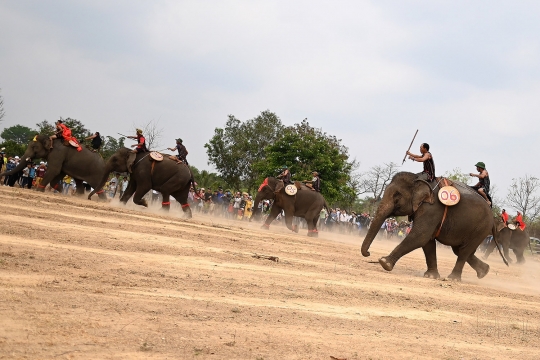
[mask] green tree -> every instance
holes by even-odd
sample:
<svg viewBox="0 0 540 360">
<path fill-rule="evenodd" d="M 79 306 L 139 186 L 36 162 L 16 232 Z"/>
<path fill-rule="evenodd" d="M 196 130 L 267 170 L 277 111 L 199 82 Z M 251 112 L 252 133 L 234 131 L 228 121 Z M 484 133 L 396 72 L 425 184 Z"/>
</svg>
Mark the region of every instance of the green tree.
<svg viewBox="0 0 540 360">
<path fill-rule="evenodd" d="M 0 144 L 0 148 L 5 148 L 5 153 L 6 151 L 7 156 L 22 156 L 26 150 L 27 146 L 27 143 L 21 144 L 18 143 L 12 140 L 8 140 Z"/>
<path fill-rule="evenodd" d="M 111 156 L 119 149 L 125 147 L 124 143 L 125 139 L 124 137 L 121 137 L 117 139 L 111 136 L 107 136 L 103 137 L 102 135 L 103 142 L 101 147 L 100 152 L 105 160 L 107 160 Z"/>
<path fill-rule="evenodd" d="M 20 125 L 16 125 L 6 128 L 0 133 L 0 137 L 7 141 L 12 141 L 19 145 L 24 144 L 26 145 L 36 134 L 36 130 L 34 130 L 28 127 Z"/>
<path fill-rule="evenodd" d="M 311 172 L 316 171 L 320 173 L 322 193 L 329 203 L 333 203 L 342 201 L 351 202 L 351 198 L 355 198 L 354 190 L 347 184 L 351 178 L 351 173 L 356 161 L 349 161 L 348 148 L 341 144 L 341 140 L 318 129 L 310 126 L 306 119 L 299 123 L 284 129 L 281 137 L 265 149 L 265 158 L 260 159 L 255 165 L 260 175 L 259 182 L 268 176 L 275 176 L 284 165 L 288 166 L 294 179 L 299 180 L 311 179 Z"/>
<path fill-rule="evenodd" d="M 462 173 L 460 168 L 455 168 L 451 171 L 449 171 L 445 172 L 443 176 L 451 180 L 461 182 L 465 184 L 467 184 L 470 182 L 471 178 L 468 174 Z"/>
<path fill-rule="evenodd" d="M 201 171 L 194 166 L 190 166 L 193 176 L 198 188 L 202 187 L 207 189 L 210 188 L 213 190 L 217 190 L 219 187 L 223 187 L 224 181 L 217 173 L 210 172 L 206 170 Z"/>
<path fill-rule="evenodd" d="M 259 180 L 262 176 L 259 167 L 254 166 L 258 160 L 265 158 L 266 147 L 274 142 L 279 137 L 283 130 L 283 124 L 276 114 L 266 110 L 255 118 L 242 122 L 230 114 L 224 128 L 216 128 L 213 136 L 205 146 L 209 160 L 209 164 L 213 164 L 227 185 L 237 190 L 247 188 L 248 192 L 256 188 Z"/>
<path fill-rule="evenodd" d="M 52 124 L 46 120 L 44 120 L 41 122 L 36 124 L 37 128 L 37 132 L 42 135 L 45 135 L 50 136 L 54 134 L 56 129 L 55 125 Z"/>
<path fill-rule="evenodd" d="M 74 119 L 67 117 L 69 118 L 63 119 L 64 124 L 70 129 L 73 137 L 82 142 L 85 138 L 93 134 L 92 133 L 92 132 L 86 128 L 82 122 L 78 120 Z"/>
</svg>

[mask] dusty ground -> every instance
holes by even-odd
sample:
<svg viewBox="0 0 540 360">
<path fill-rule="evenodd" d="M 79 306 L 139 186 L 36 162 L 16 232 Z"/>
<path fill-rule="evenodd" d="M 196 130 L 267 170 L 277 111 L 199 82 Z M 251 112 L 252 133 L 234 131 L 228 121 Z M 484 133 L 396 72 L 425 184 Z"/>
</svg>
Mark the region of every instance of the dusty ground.
<svg viewBox="0 0 540 360">
<path fill-rule="evenodd" d="M 218 221 L 197 215 L 190 221 L 181 220 L 177 211 L 167 215 L 151 211 L 31 191 L 0 187 L 0 358 L 83 358 L 254 359 L 492 359 L 538 359 L 540 355 L 540 263 L 529 256 L 526 266 L 507 268 L 494 253 L 489 260 L 491 271 L 485 279 L 477 281 L 471 268 L 466 266 L 463 283 L 423 279 L 424 265 L 422 251 L 417 251 L 403 258 L 392 273 L 386 272 L 374 261 L 391 250 L 396 243 L 378 240 L 373 244 L 371 258 L 363 258 L 359 251 L 360 238 L 321 233 L 319 240 L 289 233 L 279 226 L 263 232 L 255 223 Z M 455 256 L 445 249 L 438 252 L 441 275 L 449 275 Z M 278 256 L 279 262 L 253 258 L 254 253 Z"/>
</svg>

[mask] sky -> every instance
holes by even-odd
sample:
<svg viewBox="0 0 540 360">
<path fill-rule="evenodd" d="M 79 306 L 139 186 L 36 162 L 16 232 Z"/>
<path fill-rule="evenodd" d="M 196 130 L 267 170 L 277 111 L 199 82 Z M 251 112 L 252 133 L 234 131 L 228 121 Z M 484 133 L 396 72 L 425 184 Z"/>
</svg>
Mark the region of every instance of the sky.
<svg viewBox="0 0 540 360">
<path fill-rule="evenodd" d="M 80 120 L 91 130 L 107 135 L 133 132 L 134 126 L 157 120 L 164 130 L 163 147 L 175 145 L 174 139 L 181 136 L 188 150 L 190 164 L 211 171 L 204 145 L 213 135 L 215 127 L 223 127 L 230 113 L 243 121 L 254 117 L 266 109 L 276 113 L 287 126 L 307 118 L 310 124 L 340 138 L 352 157 L 359 161 L 361 173 L 376 165 L 393 161 L 400 164 L 415 131 L 420 130 L 411 150 L 418 154 L 421 142 L 429 142 L 439 176 L 458 167 L 464 173 L 475 172 L 474 163 L 484 161 L 499 198 L 504 198 L 513 179 L 530 175 L 540 177 L 536 156 L 540 134 L 538 115 L 540 111 L 540 3 L 536 1 L 323 1 L 196 1 L 4 0 L 0 2 L 0 82 L 6 116 L 0 128 L 21 124 L 34 128 L 39 121 L 70 117 Z M 408 161 L 401 167 L 402 171 L 420 172 L 421 164 Z"/>
</svg>

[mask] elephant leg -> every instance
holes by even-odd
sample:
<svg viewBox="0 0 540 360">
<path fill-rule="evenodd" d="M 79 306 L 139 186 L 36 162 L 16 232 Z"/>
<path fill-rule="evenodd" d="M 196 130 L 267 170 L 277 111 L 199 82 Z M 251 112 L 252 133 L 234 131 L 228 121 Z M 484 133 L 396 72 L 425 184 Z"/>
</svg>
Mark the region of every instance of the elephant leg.
<svg viewBox="0 0 540 360">
<path fill-rule="evenodd" d="M 192 218 L 192 212 L 190 206 L 188 202 L 188 196 L 190 188 L 189 183 L 188 185 L 183 188 L 183 189 L 172 194 L 173 197 L 181 204 L 182 210 L 185 216 L 185 218 L 189 219 Z"/>
<path fill-rule="evenodd" d="M 294 217 L 290 212 L 285 214 L 285 223 L 288 229 L 294 232 L 298 232 L 298 226 L 294 224 L 293 223 L 293 219 Z"/>
<path fill-rule="evenodd" d="M 480 279 L 486 276 L 490 269 L 489 265 L 480 260 L 477 256 L 476 258 L 475 253 L 471 254 L 467 260 L 467 262 L 477 273 L 477 277 Z"/>
<path fill-rule="evenodd" d="M 168 212 L 170 209 L 170 195 L 162 192 L 162 210 L 163 210 Z"/>
<path fill-rule="evenodd" d="M 457 255 L 457 258 L 456 263 L 451 273 L 448 277 L 448 279 L 459 281 L 461 281 L 461 277 L 463 269 L 464 266 L 468 259 L 470 255 L 466 253 L 466 247 L 460 246 L 452 246 L 453 253 Z"/>
<path fill-rule="evenodd" d="M 430 240 L 427 244 L 422 247 L 423 251 L 425 255 L 427 270 L 424 274 L 424 277 L 436 279 L 440 278 L 440 275 L 438 271 L 437 265 L 436 248 L 436 244 L 435 240 Z"/>
<path fill-rule="evenodd" d="M 488 260 L 489 255 L 492 253 L 496 246 L 496 244 L 494 240 L 492 239 L 487 246 L 483 257 L 485 261 L 487 258 Z"/>
<path fill-rule="evenodd" d="M 308 228 L 308 232 L 307 235 L 311 237 L 316 237 L 318 236 L 318 232 L 316 228 L 316 226 L 318 218 L 318 212 L 313 211 L 309 211 L 305 214 L 304 218 L 306 222 Z"/>
<path fill-rule="evenodd" d="M 264 224 L 263 223 L 262 228 L 268 229 L 271 223 L 275 220 L 277 216 L 281 213 L 282 209 L 277 206 L 273 205 L 270 211 L 270 213 L 267 217 Z"/>
<path fill-rule="evenodd" d="M 147 202 L 143 197 L 151 190 L 150 186 L 144 186 L 146 187 L 139 186 L 136 190 L 134 195 L 133 198 L 133 202 L 138 205 L 141 205 L 145 207 L 149 207 Z"/>
<path fill-rule="evenodd" d="M 517 250 L 513 249 L 513 251 L 516 257 L 517 261 L 518 264 L 522 264 L 525 263 L 524 250 L 524 249 Z"/>
<path fill-rule="evenodd" d="M 506 242 L 504 242 L 500 245 L 502 245 L 504 257 L 506 258 L 509 263 L 512 263 L 513 261 L 509 256 L 509 244 Z"/>
<path fill-rule="evenodd" d="M 120 200 L 120 202 L 124 204 L 124 206 L 131 197 L 132 197 L 136 190 L 137 186 L 136 180 L 130 179 L 128 186 L 125 191 Z"/>
<path fill-rule="evenodd" d="M 415 225 L 407 236 L 403 240 L 388 256 L 380 258 L 379 262 L 384 269 L 388 271 L 391 271 L 399 259 L 410 252 L 428 244 L 429 241 L 433 241 L 430 235 L 434 233 L 437 223 L 429 226 L 415 220 Z"/>
</svg>

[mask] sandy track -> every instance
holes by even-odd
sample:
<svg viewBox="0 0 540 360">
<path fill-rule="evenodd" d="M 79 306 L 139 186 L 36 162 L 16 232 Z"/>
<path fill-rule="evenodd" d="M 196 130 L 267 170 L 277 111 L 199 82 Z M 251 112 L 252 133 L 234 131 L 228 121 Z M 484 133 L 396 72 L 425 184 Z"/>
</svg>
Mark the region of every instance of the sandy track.
<svg viewBox="0 0 540 360">
<path fill-rule="evenodd" d="M 395 243 L 379 240 L 373 243 L 371 258 L 363 258 L 359 251 L 360 238 L 323 233 L 319 239 L 289 233 L 279 226 L 269 232 L 260 230 L 257 224 L 198 216 L 188 221 L 180 219 L 177 211 L 168 214 L 62 196 L 1 187 L 2 221 L 0 228 L 0 358 L 141 358 L 224 359 L 327 359 L 331 357 L 351 359 L 510 359 L 536 359 L 540 357 L 540 263 L 528 256 L 526 266 L 507 268 L 494 254 L 488 261 L 492 270 L 485 279 L 477 280 L 473 270 L 466 266 L 463 284 L 422 278 L 425 266 L 422 251 L 416 251 L 403 258 L 390 274 L 373 262 L 394 247 Z M 439 267 L 442 275 L 448 275 L 456 258 L 444 248 L 439 251 Z M 252 258 L 253 253 L 279 256 L 280 262 Z"/>
</svg>

